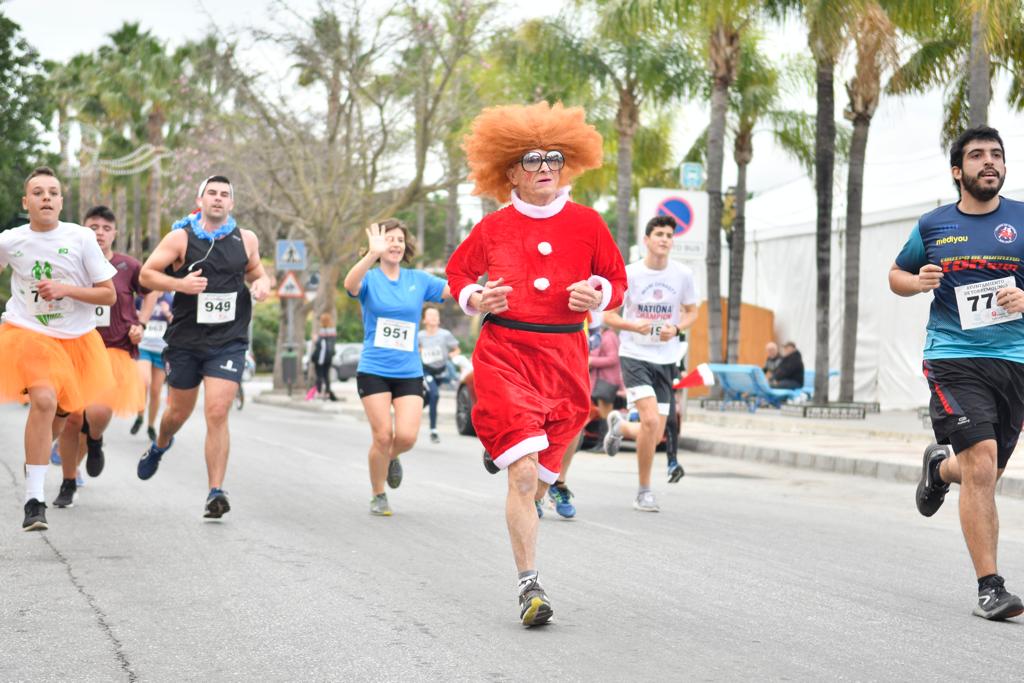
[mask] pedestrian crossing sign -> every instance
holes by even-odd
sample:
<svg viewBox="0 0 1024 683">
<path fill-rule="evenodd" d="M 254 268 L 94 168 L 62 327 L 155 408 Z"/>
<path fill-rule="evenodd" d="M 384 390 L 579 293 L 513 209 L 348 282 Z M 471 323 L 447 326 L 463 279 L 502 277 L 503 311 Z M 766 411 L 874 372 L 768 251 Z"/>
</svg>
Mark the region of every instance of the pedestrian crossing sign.
<svg viewBox="0 0 1024 683">
<path fill-rule="evenodd" d="M 276 244 L 276 251 L 275 266 L 278 271 L 301 271 L 307 269 L 307 255 L 305 243 L 301 240 L 278 240 Z"/>
</svg>

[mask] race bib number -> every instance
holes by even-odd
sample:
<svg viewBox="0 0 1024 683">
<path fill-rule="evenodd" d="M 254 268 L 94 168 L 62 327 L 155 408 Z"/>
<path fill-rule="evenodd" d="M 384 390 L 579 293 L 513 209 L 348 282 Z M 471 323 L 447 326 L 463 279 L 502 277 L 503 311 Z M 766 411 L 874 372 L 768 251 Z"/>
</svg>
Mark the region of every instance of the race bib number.
<svg viewBox="0 0 1024 683">
<path fill-rule="evenodd" d="M 204 293 L 198 294 L 197 313 L 197 323 L 202 324 L 221 324 L 235 320 L 237 292 L 223 293 Z"/>
<path fill-rule="evenodd" d="M 657 345 L 666 343 L 660 339 L 661 329 L 668 324 L 668 322 L 659 320 L 660 321 L 653 321 L 651 332 L 649 335 L 634 333 L 635 342 L 641 345 Z"/>
<path fill-rule="evenodd" d="M 421 346 L 420 352 L 422 361 L 424 365 L 433 366 L 437 366 L 443 364 L 444 360 L 444 349 L 440 347 L 425 347 Z"/>
<path fill-rule="evenodd" d="M 1015 286 L 1015 277 L 1009 277 L 964 285 L 954 288 L 962 330 L 968 330 L 1022 319 L 1022 313 L 1009 313 L 1003 308 L 996 304 L 996 293 L 1001 289 Z"/>
<path fill-rule="evenodd" d="M 43 298 L 38 290 L 38 281 L 32 283 L 29 290 L 28 305 L 32 315 L 37 316 L 67 313 L 71 311 L 73 305 L 71 299 L 65 297 L 48 301 Z M 64 284 L 71 284 L 64 280 L 54 279 L 54 281 Z"/>
<path fill-rule="evenodd" d="M 374 347 L 392 349 L 411 352 L 414 350 L 415 332 L 415 323 L 405 321 L 383 318 L 377 320 L 374 342 Z"/>
<path fill-rule="evenodd" d="M 109 327 L 111 318 L 111 307 L 107 305 L 99 305 L 94 307 L 95 327 Z"/>
<path fill-rule="evenodd" d="M 162 320 L 151 320 L 146 326 L 143 336 L 148 339 L 157 339 L 162 338 L 167 328 L 167 322 Z"/>
</svg>

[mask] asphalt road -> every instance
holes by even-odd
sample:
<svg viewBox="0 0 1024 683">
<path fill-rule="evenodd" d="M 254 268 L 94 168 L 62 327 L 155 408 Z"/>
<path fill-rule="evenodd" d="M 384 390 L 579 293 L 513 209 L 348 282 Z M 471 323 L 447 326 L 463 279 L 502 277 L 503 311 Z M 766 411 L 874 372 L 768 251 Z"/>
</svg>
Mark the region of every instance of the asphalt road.
<svg viewBox="0 0 1024 683">
<path fill-rule="evenodd" d="M 504 476 L 489 476 L 479 463 L 480 446 L 445 424 L 440 446 L 424 440 L 404 459 L 406 482 L 389 496 L 395 516 L 371 518 L 365 460 L 369 426 L 359 419 L 251 404 L 232 415 L 233 453 L 226 486 L 234 509 L 219 523 L 201 519 L 205 490 L 201 419 L 187 425 L 152 481 L 137 481 L 134 464 L 146 443 L 127 434 L 128 422 L 116 420 L 107 435 L 107 470 L 84 488 L 75 509 L 48 509 L 50 531 L 24 534 L 21 434 L 25 410 L 0 405 L 0 680 L 338 680 L 595 681 L 775 679 L 824 680 L 1020 679 L 1023 623 L 989 623 L 970 615 L 976 587 L 957 523 L 954 494 L 936 517 L 926 521 L 913 508 L 913 487 L 863 478 L 683 454 L 688 474 L 678 485 L 656 484 L 661 514 L 634 512 L 634 456 L 580 455 L 570 477 L 580 515 L 563 521 L 549 509 L 541 525 L 539 570 L 555 610 L 555 622 L 540 630 L 518 625 L 514 569 L 503 520 Z M 1002 569 L 1011 590 L 1024 591 L 1024 501 L 1000 499 Z M 53 467 L 47 482 L 48 501 L 56 496 L 60 474 Z"/>
</svg>

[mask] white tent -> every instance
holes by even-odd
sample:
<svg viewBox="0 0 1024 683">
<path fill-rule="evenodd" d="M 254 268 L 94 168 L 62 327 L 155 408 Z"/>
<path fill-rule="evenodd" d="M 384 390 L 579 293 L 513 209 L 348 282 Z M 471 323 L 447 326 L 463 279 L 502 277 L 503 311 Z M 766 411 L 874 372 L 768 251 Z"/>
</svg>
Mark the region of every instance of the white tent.
<svg viewBox="0 0 1024 683">
<path fill-rule="evenodd" d="M 861 252 L 858 343 L 856 358 L 855 400 L 880 402 L 882 409 L 903 409 L 927 405 L 929 393 L 920 368 L 931 295 L 900 298 L 888 289 L 888 271 L 919 217 L 937 206 L 935 201 L 864 215 Z M 793 340 L 801 351 L 806 368 L 813 369 L 815 361 L 816 289 L 815 225 L 813 221 L 786 226 L 774 226 L 758 219 L 755 199 L 748 222 L 743 301 L 773 310 L 775 314 L 775 337 L 779 342 Z M 844 220 L 835 219 L 832 242 L 830 328 L 830 368 L 839 370 L 841 351 L 845 249 Z M 722 292 L 727 293 L 727 265 L 723 263 Z M 833 378 L 830 396 L 834 401 L 838 393 L 838 380 Z M 1003 195 L 1024 200 L 1024 190 Z"/>
</svg>

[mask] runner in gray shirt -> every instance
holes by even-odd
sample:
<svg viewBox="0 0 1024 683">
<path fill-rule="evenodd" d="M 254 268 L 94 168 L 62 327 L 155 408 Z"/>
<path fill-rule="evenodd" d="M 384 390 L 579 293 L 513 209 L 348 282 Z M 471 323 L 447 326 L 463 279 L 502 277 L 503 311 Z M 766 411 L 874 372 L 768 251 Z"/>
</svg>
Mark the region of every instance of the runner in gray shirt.
<svg viewBox="0 0 1024 683">
<path fill-rule="evenodd" d="M 440 439 L 437 430 L 437 408 L 439 397 L 439 383 L 444 380 L 447 370 L 447 362 L 452 353 L 459 351 L 459 343 L 453 334 L 446 329 L 440 328 L 440 316 L 437 308 L 427 307 L 424 311 L 423 323 L 418 334 L 418 341 L 424 373 L 425 398 L 429 409 L 430 437 L 432 443 L 439 443 Z"/>
</svg>

